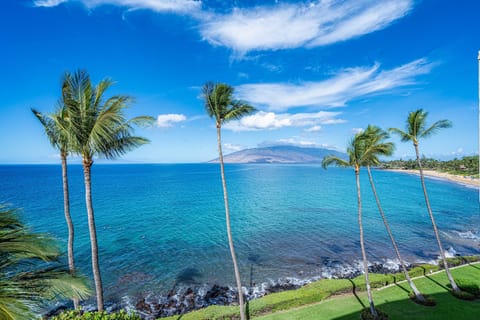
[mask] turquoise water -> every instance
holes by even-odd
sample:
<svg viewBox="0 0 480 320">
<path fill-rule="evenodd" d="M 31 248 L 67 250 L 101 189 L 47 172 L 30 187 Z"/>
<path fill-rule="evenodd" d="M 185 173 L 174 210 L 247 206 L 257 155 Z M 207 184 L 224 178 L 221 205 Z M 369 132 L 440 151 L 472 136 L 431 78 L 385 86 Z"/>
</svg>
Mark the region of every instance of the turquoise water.
<svg viewBox="0 0 480 320">
<path fill-rule="evenodd" d="M 222 190 L 218 164 L 132 165 L 104 165 L 94 164 L 92 188 L 98 235 L 101 268 L 107 300 L 127 303 L 145 296 L 162 296 L 172 289 L 188 287 L 207 288 L 213 284 L 233 285 L 234 281 L 226 236 Z M 301 281 L 323 276 L 347 275 L 359 269 L 359 248 L 355 180 L 353 170 L 336 168 L 325 170 L 315 165 L 227 165 L 226 172 L 231 208 L 233 234 L 244 285 L 261 291 L 262 284 L 290 279 Z M 67 234 L 62 205 L 61 169 L 59 165 L 0 165 L 0 201 L 22 208 L 23 219 L 37 231 L 46 231 L 54 234 L 65 248 Z M 406 174 L 374 170 L 378 192 L 405 259 L 410 262 L 435 260 L 438 255 L 418 177 Z M 480 214 L 478 190 L 442 181 L 426 179 L 434 213 L 446 247 L 453 254 L 480 254 Z M 369 261 L 390 265 L 395 257 L 377 210 L 365 172 L 361 176 L 366 246 Z M 83 173 L 80 165 L 69 166 L 72 215 L 76 229 L 75 248 L 77 265 L 83 273 L 90 275 L 90 248 L 84 200 Z"/>
</svg>

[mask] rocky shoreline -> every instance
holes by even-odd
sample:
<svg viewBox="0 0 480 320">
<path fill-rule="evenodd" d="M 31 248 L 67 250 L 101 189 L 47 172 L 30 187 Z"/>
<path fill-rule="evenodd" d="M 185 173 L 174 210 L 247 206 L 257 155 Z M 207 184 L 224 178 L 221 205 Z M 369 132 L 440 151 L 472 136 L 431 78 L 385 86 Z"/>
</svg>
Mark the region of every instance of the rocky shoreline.
<svg viewBox="0 0 480 320">
<path fill-rule="evenodd" d="M 118 308 L 124 308 L 128 311 L 134 311 L 145 319 L 149 320 L 169 316 L 182 314 L 212 305 L 229 305 L 234 304 L 237 300 L 237 290 L 232 287 L 215 284 L 209 287 L 201 286 L 189 286 L 170 291 L 167 295 L 161 296 L 150 295 L 140 299 L 132 301 L 125 299 L 124 303 L 120 304 Z M 291 278 L 286 278 L 275 281 L 265 282 L 259 285 L 248 288 L 244 288 L 244 294 L 248 301 L 276 292 L 297 289 L 307 284 L 325 277 L 319 276 L 317 277 L 303 279 Z M 400 265 L 389 263 L 374 263 L 369 266 L 369 272 L 376 273 L 385 273 L 398 272 Z M 353 278 L 363 273 L 358 268 L 348 267 L 338 274 L 331 274 L 330 278 Z"/>
</svg>

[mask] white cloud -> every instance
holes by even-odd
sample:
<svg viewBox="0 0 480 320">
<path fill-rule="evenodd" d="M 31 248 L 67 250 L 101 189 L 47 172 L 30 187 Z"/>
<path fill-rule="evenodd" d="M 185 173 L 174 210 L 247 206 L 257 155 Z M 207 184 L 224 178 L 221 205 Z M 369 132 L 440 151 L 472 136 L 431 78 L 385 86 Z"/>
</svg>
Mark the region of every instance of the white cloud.
<svg viewBox="0 0 480 320">
<path fill-rule="evenodd" d="M 339 151 L 344 152 L 345 150 L 344 148 L 340 148 L 334 145 L 324 143 L 320 144 L 314 141 L 310 140 L 305 140 L 303 137 L 293 137 L 280 139 L 273 141 L 264 141 L 258 144 L 258 148 L 264 147 L 268 147 L 282 145 L 288 145 L 304 147 L 312 147 L 321 148 Z"/>
<path fill-rule="evenodd" d="M 69 0 L 36 0 L 38 1 L 34 1 L 34 5 L 38 7 L 51 7 L 58 6 L 58 5 L 67 1 Z"/>
<path fill-rule="evenodd" d="M 182 12 L 182 13 L 195 11 L 201 9 L 201 1 L 191 0 L 38 0 L 34 1 L 34 6 L 52 7 L 68 1 L 71 2 L 81 2 L 90 9 L 101 5 L 115 5 L 125 7 L 129 9 L 148 9 L 159 12 L 164 11 Z"/>
<path fill-rule="evenodd" d="M 404 86 L 415 84 L 415 77 L 430 72 L 434 65 L 425 59 L 419 59 L 391 70 L 379 71 L 380 67 L 377 63 L 371 67 L 360 67 L 345 69 L 329 79 L 316 82 L 302 82 L 298 84 L 284 83 L 243 84 L 235 88 L 239 97 L 253 104 L 267 107 L 271 110 L 278 111 L 296 107 L 312 106 L 324 108 L 345 106 L 348 101 L 367 95 L 379 93 L 384 93 L 389 90 Z"/>
<path fill-rule="evenodd" d="M 363 132 L 365 130 L 362 128 L 352 128 L 351 131 L 351 133 L 355 135 Z"/>
<path fill-rule="evenodd" d="M 163 128 L 172 127 L 174 123 L 182 122 L 187 120 L 186 116 L 182 114 L 161 114 L 163 115 L 158 115 L 156 124 L 158 125 L 156 126 Z"/>
<path fill-rule="evenodd" d="M 300 140 L 296 138 L 289 138 L 285 139 L 280 139 L 276 141 L 277 145 L 281 144 L 282 145 L 291 145 L 307 147 L 315 147 L 317 146 L 316 142 L 307 140 Z"/>
<path fill-rule="evenodd" d="M 238 145 L 230 143 L 225 143 L 224 142 L 223 147 L 229 151 L 233 151 L 233 152 L 242 150 L 243 149 L 245 148 L 240 145 Z"/>
<path fill-rule="evenodd" d="M 337 118 L 340 112 L 332 112 L 322 111 L 315 113 L 303 113 L 291 114 L 287 113 L 277 114 L 273 112 L 268 112 L 260 111 L 252 115 L 246 116 L 239 120 L 228 123 L 224 126 L 227 129 L 235 131 L 245 131 L 268 130 L 278 129 L 286 127 L 295 127 L 318 126 L 321 124 L 329 124 L 344 123 L 345 120 Z"/>
<path fill-rule="evenodd" d="M 309 132 L 319 132 L 321 130 L 321 126 L 320 125 L 316 125 L 314 126 L 313 126 L 304 130 L 304 131 Z"/>
<path fill-rule="evenodd" d="M 343 41 L 367 34 L 384 28 L 408 14 L 413 6 L 413 0 L 386 0 L 380 1 L 372 0 L 338 1 L 327 0 L 308 4 L 290 4 L 271 6 L 258 6 L 253 8 L 243 9 L 236 8 L 229 14 L 215 14 L 208 17 L 201 26 L 200 31 L 205 40 L 212 44 L 225 46 L 231 48 L 240 53 L 244 53 L 254 50 L 274 50 L 292 48 L 321 46 Z"/>
</svg>

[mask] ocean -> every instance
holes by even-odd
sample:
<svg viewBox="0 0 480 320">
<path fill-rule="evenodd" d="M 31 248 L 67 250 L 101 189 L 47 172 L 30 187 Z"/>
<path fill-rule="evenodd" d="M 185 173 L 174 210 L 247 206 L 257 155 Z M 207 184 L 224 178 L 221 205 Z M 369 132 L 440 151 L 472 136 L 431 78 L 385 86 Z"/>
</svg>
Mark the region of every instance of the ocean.
<svg viewBox="0 0 480 320">
<path fill-rule="evenodd" d="M 161 304 L 173 297 L 178 300 L 189 290 L 196 293 L 195 308 L 212 303 L 225 303 L 233 299 L 233 293 L 227 290 L 221 298 L 206 299 L 213 286 L 234 287 L 234 275 L 227 242 L 223 196 L 218 164 L 94 164 L 92 171 L 92 191 L 99 245 L 100 263 L 107 305 L 138 309 L 138 301 Z M 361 271 L 355 176 L 352 169 L 335 168 L 323 169 L 317 165 L 226 164 L 226 174 L 230 204 L 233 236 L 243 282 L 250 299 L 281 287 L 297 286 L 319 278 L 354 276 Z M 0 201 L 22 209 L 22 219 L 36 231 L 52 233 L 66 253 L 67 230 L 64 218 L 61 173 L 61 165 L 0 165 Z M 405 260 L 410 263 L 435 261 L 438 257 L 438 251 L 425 204 L 418 176 L 395 172 L 372 170 L 379 197 Z M 459 254 L 463 255 L 480 254 L 480 214 L 478 189 L 427 178 L 427 185 L 433 210 L 445 247 L 450 255 Z M 397 261 L 379 214 L 364 170 L 361 176 L 364 224 L 367 255 L 370 263 L 388 269 L 396 269 Z M 81 165 L 69 165 L 69 171 L 72 218 L 75 226 L 75 258 L 79 271 L 91 278 L 90 247 L 84 196 L 83 173 Z M 158 315 L 180 312 L 173 302 Z"/>
</svg>

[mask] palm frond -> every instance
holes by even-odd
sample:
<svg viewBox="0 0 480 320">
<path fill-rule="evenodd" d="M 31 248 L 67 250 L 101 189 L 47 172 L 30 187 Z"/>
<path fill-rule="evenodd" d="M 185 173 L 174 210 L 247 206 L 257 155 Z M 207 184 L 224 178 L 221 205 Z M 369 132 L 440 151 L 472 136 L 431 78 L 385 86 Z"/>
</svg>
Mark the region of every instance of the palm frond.
<svg viewBox="0 0 480 320">
<path fill-rule="evenodd" d="M 231 120 L 236 120 L 241 118 L 246 115 L 256 111 L 256 108 L 242 101 L 233 101 L 232 104 L 231 108 L 229 108 L 223 118 L 223 122 L 227 122 Z"/>
<path fill-rule="evenodd" d="M 331 155 L 323 158 L 322 162 L 322 166 L 325 170 L 328 166 L 335 165 L 337 165 L 342 167 L 346 167 L 350 166 L 350 163 L 338 157 Z"/>
<path fill-rule="evenodd" d="M 427 129 L 421 133 L 420 137 L 422 138 L 426 138 L 434 134 L 440 129 L 449 128 L 452 126 L 452 122 L 448 120 L 440 120 L 438 121 L 437 121 Z"/>
<path fill-rule="evenodd" d="M 85 299 L 91 294 L 85 278 L 71 275 L 66 267 L 60 265 L 58 261 L 60 253 L 52 239 L 46 235 L 33 233 L 18 219 L 17 210 L 0 204 L 0 318 L 9 320 L 20 319 L 34 319 L 40 306 L 55 298 L 74 298 Z"/>
<path fill-rule="evenodd" d="M 401 141 L 404 142 L 413 141 L 413 137 L 408 133 L 405 132 L 400 129 L 396 128 L 388 128 L 389 132 L 396 134 L 400 137 Z"/>
</svg>

